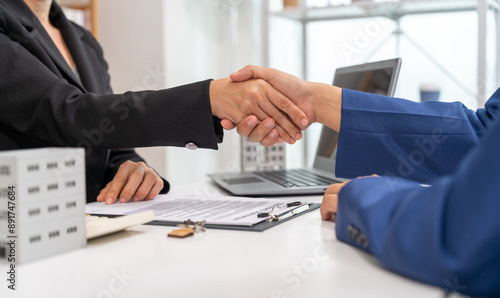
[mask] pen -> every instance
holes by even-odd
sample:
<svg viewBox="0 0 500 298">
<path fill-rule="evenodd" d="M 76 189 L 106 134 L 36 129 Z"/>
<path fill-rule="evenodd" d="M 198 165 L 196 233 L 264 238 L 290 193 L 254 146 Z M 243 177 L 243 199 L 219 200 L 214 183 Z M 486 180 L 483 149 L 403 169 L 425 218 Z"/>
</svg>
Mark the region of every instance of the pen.
<svg viewBox="0 0 500 298">
<path fill-rule="evenodd" d="M 273 219 L 278 221 L 283 220 L 292 216 L 303 212 L 310 209 L 308 204 L 303 204 L 303 205 L 288 212 L 277 216 Z"/>
</svg>

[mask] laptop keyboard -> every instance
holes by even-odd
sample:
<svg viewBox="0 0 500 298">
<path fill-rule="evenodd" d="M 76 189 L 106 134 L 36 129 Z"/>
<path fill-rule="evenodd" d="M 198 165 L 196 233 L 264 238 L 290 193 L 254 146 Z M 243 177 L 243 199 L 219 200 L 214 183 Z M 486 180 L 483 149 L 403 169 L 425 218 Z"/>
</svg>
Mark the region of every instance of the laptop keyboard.
<svg viewBox="0 0 500 298">
<path fill-rule="evenodd" d="M 315 174 L 305 170 L 298 169 L 296 170 L 283 170 L 273 171 L 253 172 L 258 176 L 265 178 L 282 186 L 286 188 L 295 187 L 302 187 L 324 185 L 328 185 L 341 182 L 340 180 L 332 179 Z"/>
</svg>

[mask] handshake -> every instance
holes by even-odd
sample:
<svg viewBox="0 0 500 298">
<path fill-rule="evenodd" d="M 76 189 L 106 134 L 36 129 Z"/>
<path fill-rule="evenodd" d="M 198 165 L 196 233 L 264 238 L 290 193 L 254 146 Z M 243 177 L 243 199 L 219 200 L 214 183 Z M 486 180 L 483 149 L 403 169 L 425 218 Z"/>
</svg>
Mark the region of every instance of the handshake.
<svg viewBox="0 0 500 298">
<path fill-rule="evenodd" d="M 340 120 L 342 101 L 342 89 L 337 87 L 325 84 L 308 82 L 286 73 L 273 69 L 254 66 L 248 66 L 230 75 L 230 78 L 221 79 L 212 81 L 210 87 L 210 100 L 213 115 L 221 119 L 221 124 L 224 128 L 229 130 L 236 127 L 238 133 L 254 142 L 259 142 L 264 146 L 271 146 L 275 144 L 284 142 L 292 144 L 303 137 L 301 131 L 306 129 L 311 123 L 319 122 L 337 131 L 340 129 Z"/>
</svg>

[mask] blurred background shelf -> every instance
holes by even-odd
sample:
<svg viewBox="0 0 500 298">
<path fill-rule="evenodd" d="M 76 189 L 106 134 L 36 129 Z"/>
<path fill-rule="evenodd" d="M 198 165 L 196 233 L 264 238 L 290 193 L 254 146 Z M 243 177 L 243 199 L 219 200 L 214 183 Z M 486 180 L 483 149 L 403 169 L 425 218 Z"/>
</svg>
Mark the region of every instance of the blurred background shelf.
<svg viewBox="0 0 500 298">
<path fill-rule="evenodd" d="M 57 2 L 63 9 L 68 19 L 74 22 L 90 31 L 97 38 L 99 33 L 98 18 L 98 0 L 57 0 Z"/>
<path fill-rule="evenodd" d="M 419 0 L 417 1 L 377 2 L 366 1 L 354 2 L 349 5 L 330 6 L 315 8 L 307 8 L 303 7 L 291 8 L 286 8 L 278 12 L 272 12 L 270 16 L 276 16 L 302 22 L 309 22 L 331 20 L 339 20 L 356 18 L 377 17 L 388 17 L 392 19 L 396 19 L 406 15 L 453 12 L 472 11 L 477 10 L 482 0 Z M 486 2 L 489 9 L 498 9 L 498 1 L 488 0 Z"/>
</svg>

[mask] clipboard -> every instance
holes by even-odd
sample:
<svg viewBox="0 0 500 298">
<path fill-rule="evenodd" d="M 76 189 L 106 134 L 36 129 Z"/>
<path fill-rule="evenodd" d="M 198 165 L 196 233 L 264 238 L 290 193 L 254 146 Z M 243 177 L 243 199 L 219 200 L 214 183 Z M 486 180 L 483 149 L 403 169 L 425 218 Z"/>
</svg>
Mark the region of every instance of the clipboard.
<svg viewBox="0 0 500 298">
<path fill-rule="evenodd" d="M 265 221 L 259 223 L 252 226 L 247 226 L 225 225 L 209 224 L 205 224 L 204 227 L 210 229 L 215 229 L 232 230 L 241 231 L 262 232 L 268 229 L 303 215 L 315 210 L 319 208 L 322 205 L 318 203 L 311 203 L 307 205 L 309 205 L 309 209 L 300 213 L 294 215 L 282 220 L 276 221 L 269 221 L 263 220 Z M 145 225 L 169 226 L 177 226 L 178 224 L 182 224 L 182 222 L 171 222 L 155 221 L 150 222 Z"/>
</svg>

